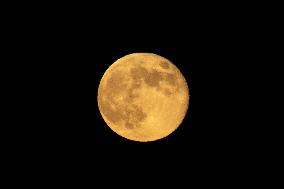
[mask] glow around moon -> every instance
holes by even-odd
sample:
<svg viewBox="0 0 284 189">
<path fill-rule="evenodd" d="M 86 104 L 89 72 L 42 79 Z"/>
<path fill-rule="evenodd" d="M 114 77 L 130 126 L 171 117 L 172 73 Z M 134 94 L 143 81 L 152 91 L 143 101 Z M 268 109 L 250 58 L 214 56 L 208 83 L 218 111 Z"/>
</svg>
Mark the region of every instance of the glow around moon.
<svg viewBox="0 0 284 189">
<path fill-rule="evenodd" d="M 177 67 L 167 59 L 158 55 L 150 53 L 133 53 L 120 58 L 111 65 L 104 74 L 101 80 L 98 91 L 98 104 L 100 112 L 104 120 L 111 129 L 119 135 L 128 139 L 136 141 L 144 142 L 157 140 L 166 137 L 178 128 L 185 116 L 189 103 L 189 90 L 185 79 Z"/>
</svg>

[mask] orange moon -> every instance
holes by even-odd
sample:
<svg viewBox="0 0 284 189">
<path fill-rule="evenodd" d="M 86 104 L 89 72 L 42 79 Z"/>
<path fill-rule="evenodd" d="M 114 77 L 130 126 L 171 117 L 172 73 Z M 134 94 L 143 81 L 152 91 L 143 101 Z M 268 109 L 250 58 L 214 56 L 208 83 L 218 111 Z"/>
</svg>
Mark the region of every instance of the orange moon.
<svg viewBox="0 0 284 189">
<path fill-rule="evenodd" d="M 111 130 L 123 137 L 130 140 L 142 142 L 154 141 L 166 137 L 176 130 L 183 120 L 188 109 L 189 101 L 189 89 L 185 79 L 179 69 L 169 60 L 161 56 L 151 53 L 134 53 L 125 56 L 117 60 L 107 69 L 102 78 L 99 85 L 97 98 L 99 110 L 104 120 Z"/>
</svg>

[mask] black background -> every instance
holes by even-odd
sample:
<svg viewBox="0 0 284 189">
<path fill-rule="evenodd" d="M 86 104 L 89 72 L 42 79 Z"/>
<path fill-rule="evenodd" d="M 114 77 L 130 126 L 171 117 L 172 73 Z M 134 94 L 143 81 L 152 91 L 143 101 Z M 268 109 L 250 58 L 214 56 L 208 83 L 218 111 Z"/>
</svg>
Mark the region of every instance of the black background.
<svg viewBox="0 0 284 189">
<path fill-rule="evenodd" d="M 129 19 L 99 23 L 88 20 L 66 26 L 64 22 L 58 24 L 60 29 L 51 28 L 43 33 L 44 40 L 37 42 L 46 44 L 44 49 L 38 49 L 37 56 L 45 62 L 38 74 L 47 73 L 43 76 L 47 81 L 43 91 L 35 93 L 47 95 L 39 106 L 48 107 L 47 112 L 40 121 L 45 126 L 34 129 L 40 134 L 34 135 L 38 141 L 36 148 L 42 151 L 41 158 L 47 162 L 46 166 L 58 171 L 59 176 L 62 172 L 82 174 L 86 180 L 106 180 L 113 183 L 128 181 L 141 182 L 142 177 L 146 182 L 155 181 L 159 183 L 187 181 L 202 183 L 204 179 L 208 182 L 219 182 L 223 179 L 229 180 L 236 178 L 231 174 L 242 166 L 245 155 L 239 153 L 243 146 L 244 136 L 237 133 L 246 133 L 246 125 L 240 121 L 244 116 L 242 102 L 243 91 L 239 90 L 243 74 L 239 75 L 239 71 L 247 68 L 245 62 L 240 61 L 240 55 L 244 50 L 241 32 L 234 25 L 226 24 L 230 21 L 196 15 L 194 18 L 177 23 L 173 20 L 162 19 L 167 22 L 147 22 L 139 21 L 133 22 Z M 100 115 L 97 102 L 97 91 L 100 80 L 107 69 L 114 61 L 128 54 L 136 52 L 144 52 L 155 53 L 171 60 L 180 70 L 186 79 L 189 86 L 190 94 L 189 109 L 180 127 L 173 133 L 164 139 L 147 143 L 134 142 L 123 138 L 114 133 L 106 124 Z"/>
<path fill-rule="evenodd" d="M 9 153 L 19 176 L 26 175 L 32 183 L 37 178 L 43 179 L 43 183 L 54 181 L 72 184 L 80 175 L 85 181 L 80 183 L 90 183 L 102 180 L 112 183 L 127 183 L 134 181 L 133 187 L 152 181 L 165 184 L 172 182 L 186 184 L 196 183 L 200 185 L 229 182 L 233 184 L 251 179 L 252 170 L 260 170 L 257 160 L 252 154 L 261 141 L 254 139 L 256 129 L 250 129 L 259 116 L 248 121 L 253 115 L 252 107 L 260 102 L 252 102 L 257 98 L 249 92 L 255 87 L 260 94 L 268 92 L 263 85 L 257 89 L 254 84 L 262 84 L 267 77 L 266 72 L 257 72 L 261 61 L 255 62 L 257 55 L 255 46 L 261 46 L 263 42 L 259 33 L 262 29 L 262 22 L 265 18 L 258 19 L 258 15 L 251 12 L 256 6 L 233 10 L 236 5 L 227 5 L 223 8 L 223 4 L 180 5 L 176 7 L 168 3 L 168 8 L 146 4 L 137 4 L 123 10 L 112 4 L 101 8 L 94 5 L 87 11 L 87 6 L 71 8 L 66 4 L 62 7 L 55 5 L 44 10 L 47 5 L 30 10 L 19 7 L 24 13 L 5 16 L 13 19 L 6 28 L 10 36 L 6 36 L 9 42 L 5 49 L 15 49 L 10 56 L 14 73 L 8 76 L 8 80 L 16 75 L 21 75 L 16 80 L 15 93 L 20 102 L 11 108 L 23 116 L 16 116 L 11 119 L 21 122 L 10 127 L 13 132 L 7 143 L 14 146 L 8 149 L 16 154 Z M 116 60 L 127 54 L 137 52 L 145 52 L 156 53 L 169 59 L 178 67 L 186 79 L 190 90 L 189 108 L 184 120 L 178 129 L 168 137 L 154 142 L 142 143 L 127 140 L 119 136 L 109 129 L 99 113 L 97 102 L 97 91 L 101 77 L 110 65 Z M 256 72 L 264 75 L 261 81 L 253 77 Z M 260 29 L 251 29 L 259 23 Z M 110 5 L 115 10 L 110 10 Z"/>
</svg>

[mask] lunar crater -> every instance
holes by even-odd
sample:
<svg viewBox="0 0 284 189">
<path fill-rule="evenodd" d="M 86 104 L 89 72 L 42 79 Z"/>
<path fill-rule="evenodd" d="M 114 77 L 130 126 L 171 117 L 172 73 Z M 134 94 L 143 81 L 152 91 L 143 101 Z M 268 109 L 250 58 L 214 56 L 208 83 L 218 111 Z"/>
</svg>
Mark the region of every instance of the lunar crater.
<svg viewBox="0 0 284 189">
<path fill-rule="evenodd" d="M 141 86 L 141 82 L 145 83 L 146 85 L 150 87 L 158 88 L 160 87 L 160 83 L 164 78 L 164 73 L 160 71 L 158 71 L 154 69 L 147 70 L 147 69 L 141 66 L 137 67 L 135 67 L 131 69 L 131 75 L 134 82 L 134 86 L 138 88 L 139 87 Z"/>
<path fill-rule="evenodd" d="M 130 87 L 127 87 L 127 83 L 124 78 L 122 74 L 118 74 L 117 72 L 113 72 L 108 79 L 103 92 L 105 95 L 102 100 L 101 107 L 101 111 L 109 121 L 115 124 L 119 123 L 120 121 L 125 122 L 125 128 L 130 129 L 135 128 L 140 126 L 139 122 L 143 121 L 147 116 L 145 112 L 143 112 L 142 108 L 134 104 L 133 105 L 134 99 L 140 97 L 134 92 L 138 86 L 136 86 L 134 82 Z"/>
<path fill-rule="evenodd" d="M 170 66 L 168 65 L 170 64 L 165 61 L 162 61 L 158 64 L 164 69 L 169 69 Z"/>
</svg>

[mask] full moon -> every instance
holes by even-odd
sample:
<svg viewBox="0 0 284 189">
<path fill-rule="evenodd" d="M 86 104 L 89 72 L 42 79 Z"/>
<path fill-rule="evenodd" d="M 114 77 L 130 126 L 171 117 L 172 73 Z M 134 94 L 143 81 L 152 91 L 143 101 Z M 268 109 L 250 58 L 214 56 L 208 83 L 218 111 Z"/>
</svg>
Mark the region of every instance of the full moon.
<svg viewBox="0 0 284 189">
<path fill-rule="evenodd" d="M 161 56 L 151 53 L 134 53 L 125 56 L 117 60 L 107 69 L 102 78 L 99 85 L 97 98 L 99 110 L 105 122 L 114 132 L 123 137 L 130 140 L 142 142 L 154 141 L 166 137 L 176 130 L 182 122 L 186 114 L 189 103 L 189 90 L 185 79 L 179 69 L 169 60 Z"/>
</svg>

